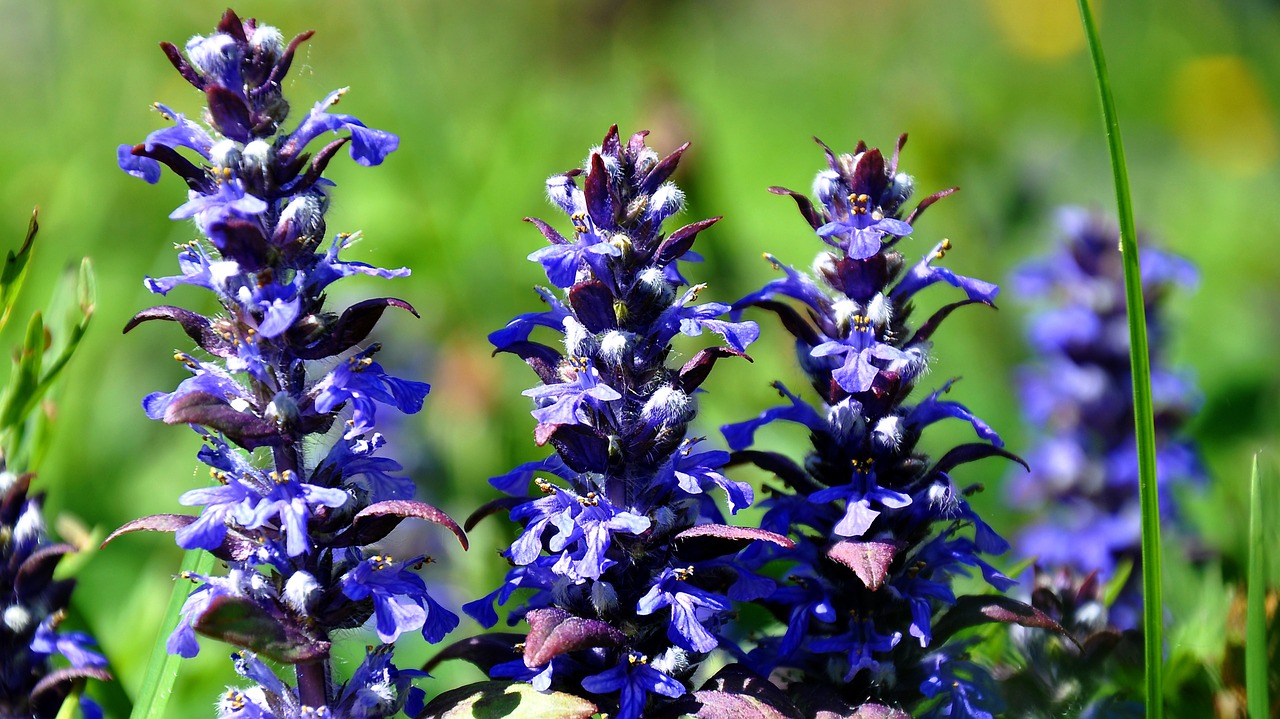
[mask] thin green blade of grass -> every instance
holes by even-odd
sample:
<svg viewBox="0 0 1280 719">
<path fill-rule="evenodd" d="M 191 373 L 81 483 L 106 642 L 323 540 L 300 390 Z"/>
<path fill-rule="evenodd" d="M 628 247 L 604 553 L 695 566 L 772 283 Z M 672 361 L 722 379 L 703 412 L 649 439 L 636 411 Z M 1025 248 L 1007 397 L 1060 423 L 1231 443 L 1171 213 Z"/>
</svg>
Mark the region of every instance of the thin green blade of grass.
<svg viewBox="0 0 1280 719">
<path fill-rule="evenodd" d="M 1115 184 L 1128 318 L 1142 524 L 1142 568 L 1144 599 L 1143 617 L 1147 718 L 1160 719 L 1164 716 L 1162 648 L 1163 644 L 1159 501 L 1156 481 L 1155 440 L 1147 331 L 1134 219 L 1122 138 L 1101 42 L 1088 0 L 1077 0 L 1095 71 Z"/>
<path fill-rule="evenodd" d="M 1256 453 L 1253 458 L 1250 485 L 1250 505 L 1245 656 L 1246 668 L 1245 676 L 1248 712 L 1251 719 L 1265 719 L 1269 716 L 1267 623 L 1265 606 L 1267 561 L 1262 514 L 1263 503 L 1258 458 Z"/>
<path fill-rule="evenodd" d="M 168 653 L 166 646 L 169 630 L 176 625 L 182 607 L 189 593 L 187 582 L 177 581 L 174 586 L 159 634 L 150 656 L 143 683 L 129 719 L 162 719 L 180 667 L 181 658 Z M 213 568 L 216 559 L 204 550 L 190 550 L 185 553 L 182 565 L 183 577 L 188 572 L 207 575 Z"/>
</svg>

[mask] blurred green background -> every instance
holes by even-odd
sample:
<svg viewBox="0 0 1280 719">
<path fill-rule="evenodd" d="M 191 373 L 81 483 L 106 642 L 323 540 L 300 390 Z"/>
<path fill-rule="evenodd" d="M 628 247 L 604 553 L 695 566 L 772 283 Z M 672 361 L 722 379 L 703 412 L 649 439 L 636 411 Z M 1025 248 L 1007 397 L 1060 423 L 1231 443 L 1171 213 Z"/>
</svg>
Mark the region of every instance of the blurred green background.
<svg viewBox="0 0 1280 719">
<path fill-rule="evenodd" d="M 348 258 L 414 270 L 409 280 L 342 283 L 331 303 L 390 294 L 407 299 L 424 317 L 388 316 L 380 328 L 386 364 L 434 386 L 425 411 L 392 427 L 392 455 L 413 466 L 424 496 L 460 519 L 495 494 L 483 480 L 543 454 L 533 443 L 524 390 L 535 377 L 514 357 L 490 358 L 485 334 L 540 304 L 530 288 L 546 278 L 524 257 L 544 242 L 521 218 L 536 215 L 566 226 L 543 197 L 545 176 L 577 166 L 613 122 L 626 134 L 645 128 L 659 153 L 693 141 L 676 177 L 691 201 L 684 218 L 726 217 L 696 248 L 708 258 L 686 274 L 711 285 L 703 299 L 731 301 L 775 276 L 761 253 L 806 267 L 819 247 L 790 200 L 766 193 L 771 184 L 806 190 L 824 160 L 811 135 L 844 152 L 861 139 L 889 149 L 900 132 L 911 133 L 901 166 L 917 178 L 918 197 L 955 184 L 963 190 L 926 213 L 906 254 L 919 255 L 944 236 L 956 245 L 946 264 L 961 273 L 1004 282 L 1015 263 L 1048 250 L 1053 207 L 1076 203 L 1113 213 L 1114 197 L 1092 74 L 1071 0 L 956 0 L 952 2 L 432 2 L 244 2 L 235 9 L 293 34 L 315 28 L 285 85 L 296 116 L 335 87 L 352 86 L 341 110 L 402 137 L 385 166 L 363 169 L 341 155 L 327 173 L 336 183 L 329 232 L 363 230 L 366 238 Z M 211 32 L 225 6 L 214 2 L 146 3 L 0 0 L 0 229 L 16 245 L 33 205 L 41 206 L 42 233 L 25 302 L 41 307 L 65 264 L 91 254 L 99 274 L 98 315 L 60 391 L 54 443 L 39 473 L 51 509 L 108 531 L 141 514 L 179 511 L 176 496 L 205 482 L 194 433 L 146 420 L 138 401 L 187 375 L 169 356 L 189 341 L 173 326 L 147 325 L 121 337 L 127 319 L 161 300 L 146 293 L 141 278 L 175 273 L 173 244 L 195 237 L 191 225 L 166 218 L 186 197 L 182 183 L 169 175 L 155 188 L 118 171 L 114 151 L 164 124 L 148 105 L 157 100 L 198 118 L 201 97 L 175 73 L 156 45 Z M 1129 155 L 1138 224 L 1202 268 L 1200 287 L 1173 300 L 1173 362 L 1197 372 L 1206 400 L 1194 427 L 1215 484 L 1190 510 L 1210 545 L 1223 551 L 1222 579 L 1189 575 L 1168 593 L 1174 621 L 1219 626 L 1226 589 L 1242 572 L 1248 456 L 1277 444 L 1280 338 L 1280 185 L 1277 104 L 1280 100 L 1280 8 L 1262 0 L 1108 0 L 1097 6 Z M 82 569 L 79 605 L 129 696 L 136 691 L 180 559 L 170 537 L 133 534 L 99 553 Z M 1020 298 L 1005 293 L 1000 310 L 959 312 L 936 337 L 935 381 L 964 376 L 952 394 L 1001 431 L 1015 453 L 1030 447 L 1010 376 L 1024 355 Z M 702 432 L 716 437 L 718 424 L 752 416 L 775 400 L 772 379 L 802 388 L 783 331 L 761 316 L 764 334 L 749 363 L 721 363 L 702 400 Z M 478 527 L 466 557 L 435 528 L 423 530 L 439 561 L 427 574 L 454 607 L 494 587 L 505 564 L 493 555 L 510 537 L 501 521 Z M 169 716 L 201 715 L 231 678 L 225 648 L 209 642 L 181 679 Z M 1002 508 L 1002 465 L 968 467 L 959 480 L 987 483 L 977 503 L 1008 536 L 1022 519 Z M 178 290 L 166 302 L 212 310 L 203 292 Z M 473 675 L 451 670 L 423 686 L 432 694 Z M 402 642 L 405 666 L 431 653 L 413 640 Z M 770 439 L 799 452 L 806 437 L 777 431 Z M 964 431 L 947 427 L 931 438 L 938 448 Z M 940 289 L 921 301 L 941 305 L 952 298 Z M 456 638 L 479 631 L 465 618 Z M 1209 653 L 1220 633 L 1201 638 Z"/>
</svg>

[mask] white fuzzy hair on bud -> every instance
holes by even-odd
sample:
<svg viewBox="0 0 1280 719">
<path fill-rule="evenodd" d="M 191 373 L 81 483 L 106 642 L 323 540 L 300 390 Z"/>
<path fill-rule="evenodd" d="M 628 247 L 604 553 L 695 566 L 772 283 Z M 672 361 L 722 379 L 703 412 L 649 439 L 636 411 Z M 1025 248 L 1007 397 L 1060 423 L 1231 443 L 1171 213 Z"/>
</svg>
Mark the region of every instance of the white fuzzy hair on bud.
<svg viewBox="0 0 1280 719">
<path fill-rule="evenodd" d="M 272 156 L 273 152 L 271 144 L 261 139 L 255 139 L 245 145 L 243 151 L 243 164 L 246 172 L 261 175 L 265 174 L 272 164 Z"/>
<path fill-rule="evenodd" d="M 855 434 L 861 434 L 861 430 L 865 425 L 865 420 L 862 415 L 862 409 L 860 404 L 851 398 L 847 398 L 829 408 L 826 419 L 831 432 L 837 437 L 843 439 Z"/>
<path fill-rule="evenodd" d="M 652 193 L 647 211 L 650 219 L 655 222 L 659 222 L 678 213 L 684 208 L 685 194 L 673 183 L 665 182 Z"/>
<path fill-rule="evenodd" d="M 658 163 L 659 159 L 658 154 L 650 148 L 645 147 L 638 156 L 636 162 L 636 168 L 638 172 L 647 173 L 654 166 Z"/>
<path fill-rule="evenodd" d="M 621 366 L 631 351 L 631 339 L 627 334 L 617 330 L 612 330 L 602 336 L 599 347 L 599 357 L 612 366 Z"/>
<path fill-rule="evenodd" d="M 888 300 L 883 293 L 878 293 L 868 302 L 865 313 L 870 321 L 877 326 L 883 326 L 888 324 L 892 319 L 893 310 L 892 305 Z"/>
<path fill-rule="evenodd" d="M 586 358 L 594 356 L 599 345 L 595 336 L 591 333 L 574 317 L 566 317 L 563 322 L 565 337 L 564 343 L 568 354 L 575 357 Z"/>
<path fill-rule="evenodd" d="M 279 59 L 284 49 L 284 43 L 282 33 L 276 27 L 261 25 L 255 28 L 250 40 L 251 47 L 258 51 L 267 60 L 272 63 Z"/>
<path fill-rule="evenodd" d="M 959 511 L 959 499 L 956 495 L 953 487 L 949 482 L 939 481 L 931 485 L 927 491 L 926 497 L 930 507 L 937 508 L 945 519 L 953 516 Z"/>
<path fill-rule="evenodd" d="M 321 593 L 321 588 L 317 580 L 310 574 L 304 571 L 298 571 L 291 575 L 286 582 L 282 596 L 285 604 L 301 614 L 308 615 Z"/>
<path fill-rule="evenodd" d="M 608 154 L 602 152 L 602 146 L 594 146 L 590 150 L 584 162 L 584 170 L 589 173 L 591 169 L 592 161 L 592 157 L 599 154 L 603 164 L 607 173 L 611 179 L 616 179 L 621 174 L 621 168 L 618 160 L 615 156 Z"/>
<path fill-rule="evenodd" d="M 670 385 L 665 385 L 656 390 L 642 408 L 641 415 L 643 420 L 650 423 L 664 425 L 671 425 L 685 422 L 691 419 L 692 409 L 692 402 L 690 398 L 685 392 Z"/>
<path fill-rule="evenodd" d="M 548 178 L 546 182 L 546 191 L 549 200 L 570 215 L 581 213 L 585 213 L 585 201 L 583 193 L 578 189 L 572 178 L 564 174 L 557 174 Z"/>
<path fill-rule="evenodd" d="M 39 505 L 31 502 L 18 517 L 13 527 L 13 533 L 14 541 L 19 544 L 33 543 L 46 532 L 46 526 L 40 512 Z"/>
<path fill-rule="evenodd" d="M 10 630 L 12 634 L 20 635 L 29 630 L 34 620 L 30 611 L 17 603 L 6 608 L 3 613 L 3 624 Z"/>
<path fill-rule="evenodd" d="M 234 140 L 224 139 L 213 144 L 209 150 L 211 162 L 216 166 L 237 171 L 241 162 L 242 152 L 239 146 Z"/>
<path fill-rule="evenodd" d="M 858 303 L 848 298 L 843 298 L 831 304 L 837 326 L 843 329 L 847 329 L 851 324 L 853 317 L 862 314 L 862 308 Z"/>
<path fill-rule="evenodd" d="M 815 257 L 812 264 L 812 270 L 815 275 L 823 276 L 832 274 L 835 272 L 838 259 L 831 253 L 823 251 L 818 253 Z"/>
<path fill-rule="evenodd" d="M 594 582 L 591 588 L 591 601 L 593 606 L 600 615 L 610 615 L 619 607 L 619 601 L 617 592 L 611 583 L 602 580 Z"/>
<path fill-rule="evenodd" d="M 840 192 L 839 179 L 839 174 L 830 169 L 826 169 L 819 172 L 814 179 L 812 188 L 814 196 L 824 205 L 829 205 L 835 196 Z"/>
<path fill-rule="evenodd" d="M 904 173 L 899 173 L 894 176 L 890 190 L 891 194 L 899 198 L 899 202 L 904 202 L 910 198 L 914 190 L 914 178 Z"/>
<path fill-rule="evenodd" d="M 686 651 L 677 647 L 671 647 L 650 660 L 650 666 L 660 672 L 670 675 L 677 675 L 689 667 L 689 659 Z"/>
<path fill-rule="evenodd" d="M 873 443 L 882 451 L 894 451 L 899 448 L 902 437 L 902 422 L 900 417 L 896 415 L 890 415 L 882 418 L 877 422 L 872 434 Z"/>
<path fill-rule="evenodd" d="M 195 36 L 186 43 L 186 51 L 192 65 L 203 74 L 217 81 L 221 81 L 228 77 L 228 71 L 234 69 L 238 75 L 239 68 L 234 66 L 240 62 L 239 47 L 231 36 L 218 33 L 207 37 Z"/>
</svg>

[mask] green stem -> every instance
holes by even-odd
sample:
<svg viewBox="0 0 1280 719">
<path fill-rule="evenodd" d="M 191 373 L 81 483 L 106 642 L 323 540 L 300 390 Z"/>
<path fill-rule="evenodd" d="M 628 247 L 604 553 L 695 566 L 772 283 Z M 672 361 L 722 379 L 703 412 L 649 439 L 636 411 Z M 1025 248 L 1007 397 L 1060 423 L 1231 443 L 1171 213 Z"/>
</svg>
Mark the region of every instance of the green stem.
<svg viewBox="0 0 1280 719">
<path fill-rule="evenodd" d="M 162 719 L 178 672 L 181 658 L 168 653 L 166 645 L 169 631 L 176 625 L 182 607 L 188 597 L 190 584 L 183 578 L 176 581 L 159 635 L 153 647 L 142 686 L 129 719 Z M 190 550 L 185 553 L 182 568 L 183 575 L 187 572 L 206 575 L 214 568 L 215 558 L 204 550 Z"/>
<path fill-rule="evenodd" d="M 1266 611 L 1265 606 L 1267 557 L 1262 516 L 1263 503 L 1258 458 L 1257 454 L 1253 456 L 1250 489 L 1250 508 L 1245 660 L 1246 664 L 1246 694 L 1249 718 L 1254 719 L 1264 719 L 1269 715 L 1268 676 L 1268 644 Z"/>
<path fill-rule="evenodd" d="M 1119 125 L 1099 35 L 1087 0 L 1077 0 L 1092 58 L 1100 96 L 1116 191 L 1128 319 L 1142 522 L 1142 576 L 1144 597 L 1143 618 L 1147 708 L 1147 718 L 1158 719 L 1163 718 L 1162 603 L 1159 499 L 1156 478 L 1155 442 L 1146 320 L 1136 236 L 1126 163 Z"/>
</svg>

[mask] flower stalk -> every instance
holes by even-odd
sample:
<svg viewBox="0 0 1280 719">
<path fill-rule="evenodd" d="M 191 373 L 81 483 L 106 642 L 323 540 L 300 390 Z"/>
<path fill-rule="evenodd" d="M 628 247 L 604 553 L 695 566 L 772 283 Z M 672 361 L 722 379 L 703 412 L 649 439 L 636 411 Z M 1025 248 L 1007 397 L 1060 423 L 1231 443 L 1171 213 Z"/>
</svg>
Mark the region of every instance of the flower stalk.
<svg viewBox="0 0 1280 719">
<path fill-rule="evenodd" d="M 167 42 L 161 46 L 182 77 L 206 96 L 205 126 L 157 104 L 170 126 L 150 134 L 144 143 L 119 147 L 118 163 L 125 172 L 155 184 L 166 166 L 188 185 L 187 201 L 169 215 L 174 220 L 192 219 L 201 237 L 179 247 L 180 275 L 145 280 L 148 290 L 163 295 L 184 284 L 213 292 L 222 310 L 210 317 L 167 304 L 141 312 L 126 325 L 126 332 L 149 320 L 176 322 L 199 349 L 174 355 L 192 375 L 171 392 L 154 392 L 142 401 L 149 418 L 191 426 L 204 440 L 199 454 L 216 485 L 185 492 L 178 501 L 201 510 L 199 515 L 157 515 L 132 521 L 111 536 L 138 530 L 172 530 L 180 547 L 207 550 L 229 567 L 226 577 L 187 571 L 182 576 L 196 584 L 166 645 L 170 653 L 188 658 L 198 653 L 197 633 L 236 645 L 235 670 L 254 686 L 230 690 L 219 703 L 219 716 L 291 717 L 309 716 L 385 717 L 420 706 L 423 694 L 410 683 L 423 674 L 391 664 L 391 647 L 402 634 L 416 632 L 435 643 L 456 626 L 458 618 L 435 601 L 414 569 L 428 561 L 423 555 L 396 562 L 376 545 L 405 518 L 425 519 L 448 528 L 466 545 L 461 529 L 436 508 L 411 499 L 416 488 L 397 462 L 380 454 L 387 440 L 375 430 L 379 405 L 410 413 L 420 411 L 430 386 L 389 375 L 374 359 L 381 345 L 366 341 L 387 308 L 417 312 L 402 299 L 380 298 L 361 301 L 338 313 L 324 306 L 328 287 L 347 276 L 406 277 L 407 268 L 388 270 L 339 258 L 360 236 L 341 232 L 325 247 L 326 216 L 332 184 L 322 173 L 344 146 L 361 166 L 378 166 L 398 145 L 398 137 L 331 110 L 346 90 L 332 92 L 285 132 L 290 107 L 280 88 L 297 49 L 313 33 L 305 32 L 286 44 L 278 30 L 227 12 L 212 35 L 193 38 L 182 51 Z M 335 632 L 360 626 L 372 618 L 379 642 L 345 683 L 333 673 L 329 653 Z M 278 680 L 259 657 L 294 666 L 296 687 Z M 313 141 L 332 132 L 340 135 L 318 149 L 308 150 Z"/>
</svg>

